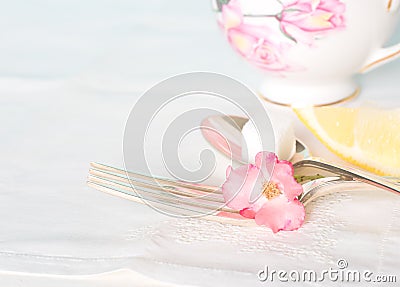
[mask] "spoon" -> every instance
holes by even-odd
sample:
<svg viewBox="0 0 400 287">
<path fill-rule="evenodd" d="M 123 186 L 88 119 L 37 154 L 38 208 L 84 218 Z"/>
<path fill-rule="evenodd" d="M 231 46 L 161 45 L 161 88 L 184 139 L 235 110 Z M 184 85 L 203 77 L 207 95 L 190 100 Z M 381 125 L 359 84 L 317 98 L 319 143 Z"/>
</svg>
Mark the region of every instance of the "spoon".
<svg viewBox="0 0 400 287">
<path fill-rule="evenodd" d="M 394 193 L 400 195 L 400 184 L 394 182 L 385 178 L 363 171 L 354 168 L 342 167 L 336 164 L 331 163 L 319 158 L 311 157 L 308 148 L 300 141 L 296 139 L 296 153 L 290 161 L 294 162 L 293 167 L 296 174 L 302 174 L 306 168 L 313 168 L 319 171 L 324 171 L 331 175 L 336 175 L 346 181 L 357 181 L 366 183 Z M 206 140 L 216 149 L 235 161 L 244 164 L 248 164 L 242 158 L 242 130 L 248 119 L 243 117 L 235 116 L 212 116 L 203 120 L 201 126 L 202 133 Z M 209 131 L 217 131 L 225 136 L 223 137 L 214 132 Z"/>
</svg>

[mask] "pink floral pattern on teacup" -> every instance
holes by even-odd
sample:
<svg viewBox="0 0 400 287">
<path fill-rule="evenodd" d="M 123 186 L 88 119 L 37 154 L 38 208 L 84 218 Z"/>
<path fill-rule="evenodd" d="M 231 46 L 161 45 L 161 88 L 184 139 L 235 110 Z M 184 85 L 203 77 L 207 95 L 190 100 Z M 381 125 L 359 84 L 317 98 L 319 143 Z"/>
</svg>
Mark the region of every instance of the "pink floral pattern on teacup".
<svg viewBox="0 0 400 287">
<path fill-rule="evenodd" d="M 240 25 L 239 27 L 230 29 L 227 32 L 228 41 L 229 41 L 236 51 L 248 60 L 258 66 L 258 67 L 273 71 L 286 71 L 290 69 L 290 65 L 285 62 L 284 52 L 289 48 L 289 45 L 285 43 L 281 43 L 272 40 L 274 38 L 263 35 L 270 29 L 265 28 L 264 30 L 248 25 Z M 269 33 L 271 37 L 272 33 Z"/>
<path fill-rule="evenodd" d="M 312 44 L 316 36 L 324 33 L 328 31 L 345 27 L 345 20 L 343 15 L 345 11 L 345 4 L 340 2 L 339 0 L 281 0 L 283 7 L 282 13 L 278 17 L 282 30 L 296 41 L 305 43 L 306 44 Z"/>
<path fill-rule="evenodd" d="M 224 0 L 220 21 L 220 25 L 225 29 L 228 40 L 232 47 L 250 62 L 263 69 L 271 71 L 290 71 L 300 69 L 294 64 L 289 62 L 286 56 L 287 52 L 295 45 L 300 43 L 312 46 L 318 37 L 323 35 L 330 31 L 340 29 L 345 27 L 345 20 L 344 15 L 346 7 L 340 0 L 278 0 L 282 7 L 279 13 L 271 15 L 263 15 L 275 21 L 267 21 L 257 25 L 244 22 L 244 16 L 239 1 L 235 0 L 228 1 Z"/>
</svg>

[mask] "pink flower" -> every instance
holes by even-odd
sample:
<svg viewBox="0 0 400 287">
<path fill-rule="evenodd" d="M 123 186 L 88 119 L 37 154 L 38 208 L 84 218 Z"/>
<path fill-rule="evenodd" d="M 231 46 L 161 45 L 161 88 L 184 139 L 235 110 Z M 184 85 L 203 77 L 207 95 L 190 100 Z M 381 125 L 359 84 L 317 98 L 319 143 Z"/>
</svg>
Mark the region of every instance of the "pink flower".
<svg viewBox="0 0 400 287">
<path fill-rule="evenodd" d="M 221 22 L 225 29 L 228 29 L 240 26 L 243 22 L 243 15 L 240 6 L 239 2 L 236 0 L 231 0 L 230 2 L 222 7 L 222 18 Z"/>
<path fill-rule="evenodd" d="M 243 15 L 238 0 L 233 0 L 222 7 L 222 13 L 220 21 L 221 26 L 226 30 L 228 40 L 232 47 L 242 56 L 257 66 L 264 69 L 274 71 L 286 71 L 290 69 L 290 67 L 285 61 L 284 53 L 289 47 L 288 43 L 283 43 L 281 34 L 266 25 L 258 26 L 246 24 L 243 21 Z"/>
<path fill-rule="evenodd" d="M 271 40 L 272 33 L 269 38 L 268 36 L 260 35 L 262 33 L 257 33 L 258 28 L 243 24 L 237 28 L 228 29 L 227 34 L 228 40 L 232 47 L 240 54 L 249 61 L 261 68 L 272 71 L 285 71 L 290 70 L 290 66 L 285 61 L 284 52 L 289 48 L 287 44 L 283 43 L 277 43 Z M 258 31 L 263 33 L 267 32 L 267 28 L 263 28 L 264 31 Z"/>
<path fill-rule="evenodd" d="M 222 187 L 223 196 L 227 206 L 235 210 L 239 210 L 241 215 L 245 217 L 255 219 L 256 223 L 271 228 L 274 233 L 284 229 L 288 231 L 298 229 L 304 221 L 305 215 L 304 207 L 297 198 L 303 191 L 302 186 L 296 182 L 293 176 L 293 167 L 291 163 L 286 161 L 280 161 L 274 153 L 265 152 L 261 152 L 256 155 L 255 165 L 251 164 L 234 169 L 228 166 L 227 173 L 227 178 Z M 255 200 L 251 200 L 255 193 L 256 195 Z"/>
<path fill-rule="evenodd" d="M 297 41 L 309 44 L 313 42 L 315 36 L 324 32 L 345 27 L 344 13 L 346 8 L 345 4 L 338 0 L 282 0 L 283 10 L 279 17 L 281 28 L 285 33 Z"/>
</svg>

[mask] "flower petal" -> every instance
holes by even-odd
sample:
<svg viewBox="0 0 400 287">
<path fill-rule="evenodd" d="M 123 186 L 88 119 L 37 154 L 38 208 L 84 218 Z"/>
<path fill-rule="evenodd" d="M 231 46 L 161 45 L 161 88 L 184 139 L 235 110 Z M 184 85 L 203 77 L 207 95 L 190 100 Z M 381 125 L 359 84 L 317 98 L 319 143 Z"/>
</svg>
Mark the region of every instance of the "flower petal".
<svg viewBox="0 0 400 287">
<path fill-rule="evenodd" d="M 289 22 L 282 21 L 281 24 L 281 29 L 297 41 L 303 43 L 307 45 L 312 45 L 313 41 L 314 41 L 314 37 L 313 33 L 308 32 L 304 31 L 294 24 L 293 24 Z"/>
<path fill-rule="evenodd" d="M 293 200 L 303 192 L 303 188 L 294 178 L 294 171 L 292 163 L 287 161 L 278 161 L 274 168 L 273 175 L 271 181 L 275 182 L 279 187 L 279 188 L 289 200 Z"/>
<path fill-rule="evenodd" d="M 250 164 L 234 169 L 228 166 L 229 174 L 225 182 L 222 186 L 222 191 L 224 199 L 228 207 L 232 208 L 236 210 L 241 210 L 247 208 L 252 208 L 256 211 L 265 203 L 266 199 L 261 196 L 258 200 L 253 203 L 250 203 L 250 197 L 253 190 L 260 190 L 260 194 L 261 193 L 264 180 L 261 174 L 259 169 L 254 165 Z"/>
<path fill-rule="evenodd" d="M 246 218 L 253 219 L 255 218 L 256 212 L 254 210 L 247 208 L 244 209 L 240 211 L 240 215 Z"/>
<path fill-rule="evenodd" d="M 325 11 L 321 10 L 317 10 L 309 17 L 303 20 L 296 23 L 298 27 L 305 31 L 312 32 L 316 32 L 334 28 L 335 26 L 330 21 L 330 19 L 335 15 L 330 12 Z"/>
<path fill-rule="evenodd" d="M 242 55 L 243 57 L 248 58 L 253 52 L 256 45 L 259 40 L 258 38 L 247 33 L 241 29 L 235 28 L 231 29 L 229 29 L 227 33 L 228 40 L 234 49 Z"/>
<path fill-rule="evenodd" d="M 222 10 L 222 25 L 223 25 L 225 29 L 230 29 L 239 26 L 243 21 L 243 17 L 239 2 L 236 0 L 232 0 L 227 4 L 223 5 Z"/>
<path fill-rule="evenodd" d="M 338 0 L 297 0 L 295 1 L 283 1 L 283 10 L 280 19 L 280 24 L 281 30 L 295 39 L 298 43 L 300 42 L 308 45 L 312 45 L 313 41 L 318 35 L 322 35 L 328 31 L 345 27 L 345 21 L 344 14 L 347 6 L 342 2 Z"/>
<path fill-rule="evenodd" d="M 335 13 L 336 14 L 341 14 L 345 13 L 346 7 L 346 5 L 338 0 L 324 0 L 326 1 L 321 1 L 321 2 L 318 8 L 326 11 L 330 11 Z"/>
<path fill-rule="evenodd" d="M 264 177 L 265 181 L 267 181 L 267 182 L 271 179 L 274 168 L 276 163 L 278 162 L 278 158 L 276 154 L 272 152 L 268 152 L 264 151 L 256 154 L 255 159 L 255 164 L 261 171 Z"/>
<path fill-rule="evenodd" d="M 305 211 L 304 207 L 300 201 L 296 199 L 292 201 L 287 200 L 283 195 L 272 200 L 266 202 L 261 209 L 257 212 L 255 216 L 255 220 L 258 225 L 264 225 L 270 228 L 275 233 L 281 230 L 290 231 L 298 229 L 303 224 L 305 217 Z"/>
</svg>

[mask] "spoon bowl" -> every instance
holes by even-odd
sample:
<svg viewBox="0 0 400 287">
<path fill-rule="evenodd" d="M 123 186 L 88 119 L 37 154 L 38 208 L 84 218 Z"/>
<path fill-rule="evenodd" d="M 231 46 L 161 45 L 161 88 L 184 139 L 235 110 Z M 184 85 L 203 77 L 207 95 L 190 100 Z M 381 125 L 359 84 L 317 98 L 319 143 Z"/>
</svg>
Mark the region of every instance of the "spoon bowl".
<svg viewBox="0 0 400 287">
<path fill-rule="evenodd" d="M 243 159 L 242 142 L 243 135 L 242 134 L 242 129 L 249 119 L 238 116 L 212 116 L 203 120 L 201 124 L 203 136 L 213 147 L 226 156 L 241 164 L 247 164 L 248 162 Z M 296 162 L 305 158 L 309 158 L 311 155 L 309 149 L 304 143 L 297 139 L 295 142 L 295 153 L 289 160 L 292 162 Z M 218 131 L 218 133 L 214 132 L 209 131 Z"/>
</svg>

